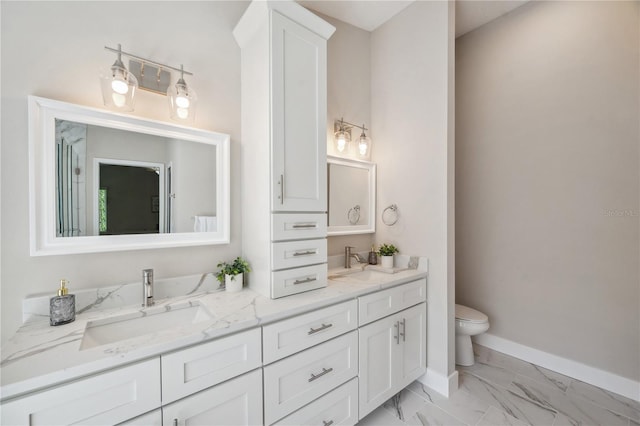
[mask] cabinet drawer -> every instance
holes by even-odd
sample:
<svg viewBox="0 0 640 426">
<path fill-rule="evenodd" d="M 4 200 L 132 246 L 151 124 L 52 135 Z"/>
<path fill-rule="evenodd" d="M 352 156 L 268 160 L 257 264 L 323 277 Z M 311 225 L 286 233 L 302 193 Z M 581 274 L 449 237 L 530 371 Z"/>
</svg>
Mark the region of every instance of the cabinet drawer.
<svg viewBox="0 0 640 426">
<path fill-rule="evenodd" d="M 162 395 L 163 405 L 244 373 L 261 365 L 261 330 L 257 328 L 162 356 Z"/>
<path fill-rule="evenodd" d="M 263 327 L 263 359 L 265 364 L 270 363 L 355 329 L 357 325 L 357 304 L 356 299 L 281 321 Z"/>
<path fill-rule="evenodd" d="M 317 239 L 294 241 L 272 243 L 272 248 L 271 252 L 272 258 L 272 269 L 276 270 L 323 263 L 327 263 L 327 241 L 325 237 L 321 239 Z"/>
<path fill-rule="evenodd" d="M 312 425 L 322 426 L 355 425 L 358 420 L 358 378 L 355 378 L 344 384 L 276 423 L 283 426 Z"/>
<path fill-rule="evenodd" d="M 262 370 L 258 369 L 251 372 L 190 396 L 181 400 L 168 405 L 162 408 L 163 425 L 168 426 L 205 425 L 209 426 L 222 425 L 263 425 L 262 410 Z"/>
<path fill-rule="evenodd" d="M 412 282 L 361 297 L 358 299 L 359 305 L 359 325 L 363 325 L 378 319 L 392 314 L 406 308 L 425 301 L 426 299 L 426 279 L 423 278 Z"/>
<path fill-rule="evenodd" d="M 358 340 L 356 330 L 347 334 L 272 364 L 264 368 L 264 382 L 265 424 L 271 424 L 280 419 L 357 375 L 358 371 L 358 361 L 357 350 Z"/>
<path fill-rule="evenodd" d="M 327 215 L 320 213 L 314 213 L 312 214 L 272 214 L 272 226 L 271 233 L 272 241 L 294 240 L 299 239 L 322 238 L 327 237 Z"/>
<path fill-rule="evenodd" d="M 309 266 L 286 270 L 272 272 L 272 298 L 277 298 L 323 287 L 327 285 L 327 263 Z"/>
<path fill-rule="evenodd" d="M 22 424 L 36 425 L 81 424 L 85 425 L 114 424 L 125 421 L 160 407 L 160 358 L 153 359 L 73 382 L 4 403 L 1 407 L 1 424 L 9 425 Z"/>
</svg>

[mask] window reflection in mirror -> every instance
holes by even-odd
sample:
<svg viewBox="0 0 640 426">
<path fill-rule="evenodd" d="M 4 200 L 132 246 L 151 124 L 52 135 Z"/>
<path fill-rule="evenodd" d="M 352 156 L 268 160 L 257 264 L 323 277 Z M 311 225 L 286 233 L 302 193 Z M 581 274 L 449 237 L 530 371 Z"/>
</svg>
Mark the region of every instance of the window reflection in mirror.
<svg viewBox="0 0 640 426">
<path fill-rule="evenodd" d="M 56 119 L 56 236 L 61 237 L 163 233 L 204 232 L 216 231 L 216 146 L 207 144 Z"/>
<path fill-rule="evenodd" d="M 375 232 L 375 197 L 376 167 L 373 163 L 336 157 L 328 156 L 328 235 L 358 234 Z"/>
</svg>

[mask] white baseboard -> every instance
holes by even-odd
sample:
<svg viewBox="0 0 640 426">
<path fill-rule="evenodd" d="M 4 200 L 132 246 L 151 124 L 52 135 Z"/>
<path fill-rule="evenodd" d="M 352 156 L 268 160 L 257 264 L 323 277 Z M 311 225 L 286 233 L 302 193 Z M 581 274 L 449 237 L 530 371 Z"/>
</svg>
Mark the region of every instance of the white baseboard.
<svg viewBox="0 0 640 426">
<path fill-rule="evenodd" d="M 441 394 L 448 397 L 456 390 L 458 389 L 458 372 L 454 370 L 454 372 L 450 375 L 448 377 L 428 368 L 425 374 L 417 379 L 421 383 Z"/>
<path fill-rule="evenodd" d="M 636 381 L 569 359 L 552 354 L 487 333 L 472 337 L 473 341 L 481 345 L 559 373 L 599 387 L 640 402 L 640 382 Z"/>
</svg>

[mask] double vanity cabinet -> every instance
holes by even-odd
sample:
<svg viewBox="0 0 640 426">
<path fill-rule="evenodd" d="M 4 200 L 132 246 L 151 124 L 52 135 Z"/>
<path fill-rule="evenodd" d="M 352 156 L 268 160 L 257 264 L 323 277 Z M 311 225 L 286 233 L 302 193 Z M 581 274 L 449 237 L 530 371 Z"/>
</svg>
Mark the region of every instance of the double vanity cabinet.
<svg viewBox="0 0 640 426">
<path fill-rule="evenodd" d="M 373 284 L 367 289 L 348 283 L 337 283 L 329 306 L 306 310 L 299 307 L 279 314 L 279 319 L 185 348 L 180 348 L 108 370 L 77 378 L 4 401 L 0 407 L 1 423 L 38 425 L 73 424 L 184 425 L 188 424 L 227 425 L 279 424 L 284 425 L 353 425 L 426 371 L 426 279 L 423 273 L 414 272 L 385 286 Z M 263 301 L 271 307 L 276 301 Z"/>
</svg>

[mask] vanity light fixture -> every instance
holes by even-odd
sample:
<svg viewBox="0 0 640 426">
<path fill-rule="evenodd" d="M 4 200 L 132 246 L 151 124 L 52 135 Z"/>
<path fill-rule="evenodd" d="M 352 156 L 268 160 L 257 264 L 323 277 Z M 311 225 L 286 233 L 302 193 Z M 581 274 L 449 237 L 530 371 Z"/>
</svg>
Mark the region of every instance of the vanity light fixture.
<svg viewBox="0 0 640 426">
<path fill-rule="evenodd" d="M 187 85 L 184 79 L 184 75 L 194 75 L 184 70 L 182 65 L 178 68 L 170 66 L 122 51 L 120 43 L 117 49 L 105 46 L 105 49 L 117 53 L 117 60 L 106 72 L 101 73 L 101 87 L 105 106 L 124 111 L 132 111 L 134 107 L 135 95 L 138 88 L 150 91 L 154 93 L 169 96 L 170 118 L 180 121 L 193 122 L 195 115 L 195 109 L 197 98 L 195 91 Z M 180 72 L 180 76 L 175 85 L 171 87 L 171 70 Z M 121 58 L 123 55 L 129 57 L 129 71 L 124 65 Z"/>
<path fill-rule="evenodd" d="M 334 125 L 334 129 L 336 129 L 335 136 L 336 149 L 341 153 L 348 149 L 351 139 L 351 129 L 355 127 L 363 130 L 357 141 L 357 154 L 359 157 L 366 158 L 369 156 L 371 147 L 371 139 L 366 135 L 365 131 L 369 130 L 364 125 L 360 126 L 347 122 L 342 118 L 339 120 L 335 120 Z"/>
</svg>

